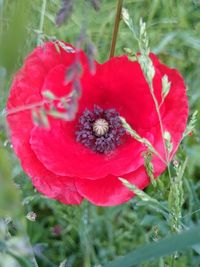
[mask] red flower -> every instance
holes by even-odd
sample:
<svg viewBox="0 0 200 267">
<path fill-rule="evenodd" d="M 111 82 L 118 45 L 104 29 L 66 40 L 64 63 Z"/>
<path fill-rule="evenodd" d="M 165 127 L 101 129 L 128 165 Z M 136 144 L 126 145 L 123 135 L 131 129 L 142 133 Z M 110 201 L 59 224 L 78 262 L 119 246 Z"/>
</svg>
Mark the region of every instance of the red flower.
<svg viewBox="0 0 200 267">
<path fill-rule="evenodd" d="M 151 182 L 144 168 L 143 152 L 148 149 L 129 135 L 125 133 L 118 115 L 123 117 L 140 136 L 147 138 L 161 155 L 165 159 L 162 137 L 155 106 L 147 83 L 138 62 L 132 62 L 125 56 L 115 57 L 103 64 L 96 63 L 96 71 L 95 75 L 90 74 L 87 65 L 87 59 L 82 51 L 80 55 L 82 65 L 84 70 L 81 78 L 82 92 L 77 115 L 75 120 L 69 122 L 60 119 L 50 118 L 51 129 L 44 129 L 33 124 L 30 110 L 21 111 L 6 116 L 11 130 L 11 136 L 14 149 L 22 164 L 24 171 L 30 176 L 35 187 L 41 192 L 51 198 L 56 199 L 66 204 L 80 204 L 83 198 L 97 205 L 107 206 L 121 204 L 132 198 L 133 194 L 119 181 L 118 177 L 123 177 L 142 190 Z M 60 47 L 59 52 L 53 43 L 46 43 L 44 47 L 37 47 L 27 58 L 22 68 L 15 77 L 11 89 L 7 105 L 8 111 L 15 108 L 40 102 L 43 100 L 42 91 L 49 90 L 59 97 L 67 95 L 71 89 L 71 83 L 66 84 L 66 71 L 75 60 L 76 54 L 68 52 Z M 155 93 L 158 103 L 161 103 L 162 76 L 167 75 L 171 85 L 170 91 L 160 109 L 164 130 L 170 133 L 173 146 L 170 158 L 173 156 L 182 138 L 188 115 L 188 104 L 184 82 L 178 71 L 169 68 L 159 62 L 155 55 L 150 55 L 155 69 L 155 76 L 153 82 Z M 165 170 L 166 166 L 158 157 L 154 156 L 153 161 L 155 178 Z"/>
</svg>

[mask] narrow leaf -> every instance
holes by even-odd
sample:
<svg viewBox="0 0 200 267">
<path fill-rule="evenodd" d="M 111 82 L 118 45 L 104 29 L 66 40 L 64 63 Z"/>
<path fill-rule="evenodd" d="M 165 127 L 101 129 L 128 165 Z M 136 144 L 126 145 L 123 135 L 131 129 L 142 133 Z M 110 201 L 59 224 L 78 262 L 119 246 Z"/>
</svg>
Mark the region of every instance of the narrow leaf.
<svg viewBox="0 0 200 267">
<path fill-rule="evenodd" d="M 200 225 L 198 225 L 189 230 L 182 232 L 179 234 L 173 235 L 169 237 L 156 242 L 152 242 L 137 249 L 118 259 L 112 262 L 105 265 L 104 267 L 132 267 L 136 265 L 139 265 L 147 261 L 158 259 L 163 256 L 169 255 L 175 252 L 176 251 L 180 251 L 185 250 L 190 247 L 196 244 L 200 243 Z"/>
</svg>

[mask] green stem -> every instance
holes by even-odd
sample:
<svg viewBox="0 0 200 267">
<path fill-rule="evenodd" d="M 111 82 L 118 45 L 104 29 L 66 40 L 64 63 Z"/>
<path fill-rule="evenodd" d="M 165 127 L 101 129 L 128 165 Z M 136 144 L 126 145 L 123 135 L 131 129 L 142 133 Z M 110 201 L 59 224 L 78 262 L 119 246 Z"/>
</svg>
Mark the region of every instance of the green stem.
<svg viewBox="0 0 200 267">
<path fill-rule="evenodd" d="M 86 202 L 84 207 L 82 221 L 83 219 L 83 224 L 82 239 L 81 237 L 83 244 L 82 242 L 83 256 L 84 254 L 83 263 L 83 267 L 91 267 L 91 249 L 89 241 L 89 231 L 88 227 L 89 221 L 89 204 L 90 203 Z"/>
<path fill-rule="evenodd" d="M 39 29 L 39 33 L 38 37 L 37 44 L 40 45 L 41 37 L 43 33 L 44 22 L 46 7 L 47 0 L 43 0 L 40 19 Z"/>
<path fill-rule="evenodd" d="M 160 127 L 162 138 L 163 144 L 165 155 L 165 159 L 167 163 L 167 168 L 170 180 L 171 182 L 172 178 L 170 168 L 169 166 L 170 162 L 170 161 L 167 149 L 166 148 L 164 137 L 164 130 L 161 116 L 159 106 L 155 95 L 153 91 L 153 83 L 151 82 L 150 86 L 150 90 L 155 106 L 158 117 Z"/>
<path fill-rule="evenodd" d="M 115 21 L 112 37 L 111 47 L 110 51 L 110 55 L 109 58 L 112 58 L 114 56 L 115 52 L 116 43 L 117 39 L 118 32 L 120 19 L 121 19 L 121 13 L 123 4 L 123 0 L 118 0 L 117 4 L 117 8 L 116 12 Z"/>
<path fill-rule="evenodd" d="M 174 253 L 171 257 L 170 267 L 174 267 L 175 261 L 175 257 Z"/>
</svg>

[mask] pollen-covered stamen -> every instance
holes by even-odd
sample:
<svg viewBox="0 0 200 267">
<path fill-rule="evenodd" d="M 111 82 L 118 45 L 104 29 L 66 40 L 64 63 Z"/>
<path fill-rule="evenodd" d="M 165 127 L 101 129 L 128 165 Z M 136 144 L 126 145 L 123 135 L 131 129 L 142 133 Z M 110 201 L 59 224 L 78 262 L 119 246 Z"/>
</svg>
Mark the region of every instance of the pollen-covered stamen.
<svg viewBox="0 0 200 267">
<path fill-rule="evenodd" d="M 105 119 L 99 118 L 101 119 L 98 119 L 94 122 L 93 127 L 93 132 L 96 134 L 94 135 L 100 136 L 104 136 L 109 130 L 109 124 Z"/>
<path fill-rule="evenodd" d="M 114 150 L 118 146 L 122 143 L 122 137 L 125 133 L 125 130 L 122 125 L 121 121 L 119 117 L 119 113 L 114 109 L 108 109 L 104 110 L 98 106 L 94 106 L 94 109 L 91 111 L 87 109 L 85 110 L 79 119 L 78 129 L 76 132 L 76 140 L 92 150 L 96 152 L 105 154 L 110 152 Z"/>
</svg>

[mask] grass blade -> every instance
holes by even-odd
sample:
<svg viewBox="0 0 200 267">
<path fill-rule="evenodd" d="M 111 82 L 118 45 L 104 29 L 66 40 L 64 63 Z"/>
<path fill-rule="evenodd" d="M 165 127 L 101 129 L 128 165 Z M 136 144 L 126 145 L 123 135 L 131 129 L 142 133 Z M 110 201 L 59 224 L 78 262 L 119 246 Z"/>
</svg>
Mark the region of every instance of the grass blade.
<svg viewBox="0 0 200 267">
<path fill-rule="evenodd" d="M 104 266 L 105 267 L 130 267 L 141 264 L 144 262 L 151 260 L 160 258 L 160 257 L 171 254 L 176 251 L 181 251 L 186 249 L 196 244 L 200 243 L 200 225 L 198 225 L 189 230 L 183 232 L 179 234 L 173 235 L 167 238 L 161 240 L 157 242 L 153 242 L 149 244 L 143 246 L 112 262 Z"/>
</svg>

